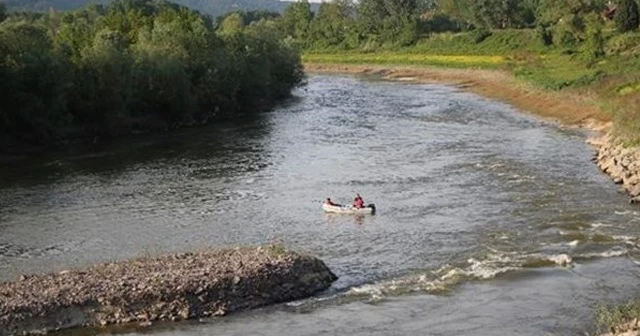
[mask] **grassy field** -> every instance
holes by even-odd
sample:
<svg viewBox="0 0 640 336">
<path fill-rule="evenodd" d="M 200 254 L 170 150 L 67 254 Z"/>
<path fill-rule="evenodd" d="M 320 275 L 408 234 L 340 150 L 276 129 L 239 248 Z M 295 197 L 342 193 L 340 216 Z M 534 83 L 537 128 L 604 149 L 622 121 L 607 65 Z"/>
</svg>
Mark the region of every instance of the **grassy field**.
<svg viewBox="0 0 640 336">
<path fill-rule="evenodd" d="M 588 59 L 580 51 L 582 47 L 565 48 L 546 46 L 536 38 L 535 32 L 531 30 L 507 30 L 495 32 L 481 42 L 475 42 L 470 33 L 440 34 L 420 41 L 414 46 L 398 50 L 386 50 L 382 48 L 376 51 L 308 51 L 303 54 L 304 64 L 335 64 L 358 65 L 429 67 L 456 69 L 493 70 L 508 73 L 520 82 L 534 88 L 555 93 L 557 97 L 581 95 L 598 107 L 599 112 L 592 117 L 605 121 L 612 120 L 614 124 L 614 131 L 629 145 L 640 145 L 640 56 L 640 48 L 636 42 L 640 43 L 640 34 L 630 34 L 608 38 L 604 47 L 606 56 L 596 59 Z"/>
</svg>

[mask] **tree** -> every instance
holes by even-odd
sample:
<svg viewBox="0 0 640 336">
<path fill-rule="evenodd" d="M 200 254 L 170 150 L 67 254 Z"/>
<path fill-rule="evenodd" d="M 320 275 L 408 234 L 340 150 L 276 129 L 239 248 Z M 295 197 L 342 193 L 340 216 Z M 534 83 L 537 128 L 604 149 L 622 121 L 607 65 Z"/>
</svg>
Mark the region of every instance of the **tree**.
<svg viewBox="0 0 640 336">
<path fill-rule="evenodd" d="M 372 41 L 378 41 L 384 43 L 392 43 L 398 45 L 406 45 L 412 43 L 416 39 L 418 30 L 417 20 L 417 4 L 416 0 L 361 0 L 358 4 L 358 27 L 365 40 Z"/>
<path fill-rule="evenodd" d="M 321 47 L 336 46 L 342 43 L 344 39 L 348 22 L 348 17 L 345 17 L 341 10 L 341 4 L 338 2 L 323 2 L 320 6 L 311 24 L 311 40 L 315 46 Z"/>
<path fill-rule="evenodd" d="M 286 8 L 282 16 L 281 23 L 281 28 L 284 36 L 290 36 L 301 42 L 306 42 L 309 32 L 310 25 L 313 15 L 309 2 L 306 0 L 302 0 L 293 3 L 288 7 Z"/>
<path fill-rule="evenodd" d="M 221 21 L 217 30 L 219 34 L 226 35 L 231 35 L 239 33 L 244 29 L 244 24 L 243 19 L 240 13 L 232 13 L 231 15 L 227 16 Z"/>
<path fill-rule="evenodd" d="M 519 0 L 443 0 L 440 5 L 440 9 L 446 14 L 457 20 L 471 24 L 477 27 L 502 29 L 507 28 L 517 28 L 532 25 L 535 20 L 535 15 L 538 5 L 538 0 L 532 0 L 523 1 Z"/>
<path fill-rule="evenodd" d="M 270 13 L 257 13 L 247 18 L 252 23 L 245 27 L 244 18 L 238 13 L 231 15 L 221 24 L 219 37 L 209 18 L 186 8 L 166 2 L 151 0 L 117 0 L 106 6 L 97 5 L 64 14 L 16 14 L 0 23 L 0 148 L 5 143 L 49 144 L 58 140 L 117 136 L 133 130 L 147 130 L 165 129 L 208 122 L 220 117 L 230 117 L 240 110 L 259 111 L 281 97 L 288 95 L 293 87 L 301 82 L 303 75 L 299 52 L 283 41 Z M 311 17 L 308 3 L 300 5 L 293 27 L 298 37 L 303 37 Z"/>
<path fill-rule="evenodd" d="M 591 60 L 595 60 L 605 55 L 604 49 L 605 41 L 603 37 L 602 30 L 604 25 L 600 16 L 594 13 L 591 13 L 585 17 L 585 40 L 583 46 L 583 50 L 587 59 Z"/>
<path fill-rule="evenodd" d="M 572 15 L 581 17 L 589 13 L 600 13 L 606 6 L 608 0 L 539 0 L 537 15 L 537 22 L 544 24 L 556 24 L 563 18 Z"/>
<path fill-rule="evenodd" d="M 2 2 L 0 2 L 0 22 L 4 21 L 6 18 L 6 5 Z"/>
<path fill-rule="evenodd" d="M 615 21 L 617 28 L 620 32 L 626 32 L 634 30 L 638 28 L 639 22 L 639 17 L 638 6 L 635 0 L 620 0 L 617 8 L 615 17 Z"/>
</svg>

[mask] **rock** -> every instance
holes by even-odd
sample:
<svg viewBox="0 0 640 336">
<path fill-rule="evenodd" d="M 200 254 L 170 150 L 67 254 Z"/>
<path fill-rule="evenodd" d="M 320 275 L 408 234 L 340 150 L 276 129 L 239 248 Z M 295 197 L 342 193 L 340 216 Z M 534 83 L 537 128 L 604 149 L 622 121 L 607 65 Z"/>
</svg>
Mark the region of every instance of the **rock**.
<svg viewBox="0 0 640 336">
<path fill-rule="evenodd" d="M 602 171 L 607 172 L 609 172 L 610 169 L 615 166 L 615 160 L 612 158 L 608 158 L 601 161 L 600 160 L 600 165 L 599 165 Z"/>
<path fill-rule="evenodd" d="M 637 184 L 629 189 L 628 192 L 632 198 L 633 197 L 640 196 L 640 184 Z"/>
<path fill-rule="evenodd" d="M 624 178 L 624 184 L 627 188 L 628 191 L 631 187 L 632 187 L 638 184 L 640 184 L 640 177 L 638 174 L 634 173 L 630 173 L 629 176 Z"/>
</svg>

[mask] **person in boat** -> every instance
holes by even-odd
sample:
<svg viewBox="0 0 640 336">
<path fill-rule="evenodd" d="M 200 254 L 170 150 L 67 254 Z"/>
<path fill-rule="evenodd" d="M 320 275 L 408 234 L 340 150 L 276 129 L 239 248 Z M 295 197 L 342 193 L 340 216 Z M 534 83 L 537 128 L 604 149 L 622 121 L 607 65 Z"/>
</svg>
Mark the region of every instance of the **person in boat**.
<svg viewBox="0 0 640 336">
<path fill-rule="evenodd" d="M 359 194 L 357 194 L 354 200 L 353 207 L 359 209 L 365 208 L 364 207 L 364 202 L 362 198 Z"/>
<path fill-rule="evenodd" d="M 332 206 L 340 206 L 340 205 L 335 203 L 329 198 L 327 198 L 325 202 L 325 204 Z"/>
</svg>

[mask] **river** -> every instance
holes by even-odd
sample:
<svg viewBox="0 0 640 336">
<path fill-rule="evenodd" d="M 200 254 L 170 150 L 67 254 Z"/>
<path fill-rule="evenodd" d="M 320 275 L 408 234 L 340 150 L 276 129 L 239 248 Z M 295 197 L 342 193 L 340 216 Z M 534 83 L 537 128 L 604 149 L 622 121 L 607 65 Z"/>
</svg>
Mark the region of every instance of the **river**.
<svg viewBox="0 0 640 336">
<path fill-rule="evenodd" d="M 155 136 L 143 136 L 98 148 L 90 154 L 70 151 L 2 162 L 0 170 L 0 280 L 13 280 L 20 274 L 62 270 L 112 260 L 213 247 L 281 242 L 292 249 L 321 257 L 340 278 L 329 290 L 313 298 L 219 318 L 155 326 L 141 331 L 131 327 L 104 329 L 100 333 L 176 335 L 500 335 L 576 335 L 592 329 L 593 311 L 598 302 L 627 298 L 637 293 L 640 226 L 637 206 L 628 205 L 626 196 L 590 162 L 594 150 L 584 143 L 588 133 L 537 119 L 510 106 L 447 86 L 392 82 L 345 76 L 310 76 L 307 86 L 298 90 L 290 101 L 270 112 L 238 121 Z M 325 196 L 340 202 L 350 202 L 357 191 L 379 211 L 373 216 L 324 215 L 320 206 Z M 61 335 L 86 335 L 97 331 L 74 330 Z"/>
</svg>

